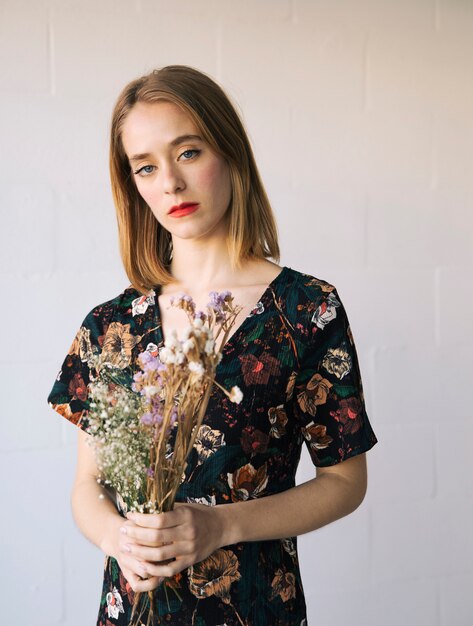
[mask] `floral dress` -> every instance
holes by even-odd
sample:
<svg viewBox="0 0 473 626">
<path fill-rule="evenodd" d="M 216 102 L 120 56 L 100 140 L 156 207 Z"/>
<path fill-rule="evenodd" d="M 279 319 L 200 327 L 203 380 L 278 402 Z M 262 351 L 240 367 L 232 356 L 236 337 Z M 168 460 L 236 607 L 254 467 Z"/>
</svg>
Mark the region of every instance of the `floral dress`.
<svg viewBox="0 0 473 626">
<path fill-rule="evenodd" d="M 268 286 L 253 309 L 224 346 L 222 359 L 218 366 L 216 379 L 226 390 L 237 384 L 243 392 L 243 402 L 235 405 L 215 384 L 205 418 L 197 437 L 176 501 L 201 503 L 211 506 L 269 496 L 293 488 L 303 441 L 316 468 L 330 466 L 367 451 L 378 442 L 366 413 L 360 370 L 355 345 L 346 312 L 335 287 L 323 280 L 286 266 Z M 305 597 L 299 568 L 296 536 L 282 539 L 239 543 L 222 547 L 202 561 L 168 579 L 154 593 L 154 611 L 160 623 L 184 626 L 305 626 L 307 622 Z M 144 350 L 156 351 L 163 343 L 158 297 L 161 288 L 157 286 L 144 296 L 130 286 L 114 298 L 93 308 L 84 319 L 63 363 L 47 399 L 50 406 L 74 424 L 87 431 L 89 373 L 86 356 L 93 345 L 108 353 L 108 360 L 125 369 L 138 370 L 137 356 Z M 125 625 L 129 622 L 134 593 L 114 557 L 106 556 L 97 626 Z M 117 498 L 117 511 L 124 513 Z"/>
</svg>

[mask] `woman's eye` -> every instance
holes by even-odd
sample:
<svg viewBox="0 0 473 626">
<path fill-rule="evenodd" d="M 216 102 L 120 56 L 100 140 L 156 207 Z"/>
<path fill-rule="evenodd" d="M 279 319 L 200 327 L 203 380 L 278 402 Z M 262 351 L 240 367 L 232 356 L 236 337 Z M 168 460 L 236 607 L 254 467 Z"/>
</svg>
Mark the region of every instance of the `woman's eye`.
<svg viewBox="0 0 473 626">
<path fill-rule="evenodd" d="M 133 172 L 135 175 L 139 175 L 140 177 L 144 177 L 148 176 L 152 173 L 155 168 L 155 166 L 150 165 L 146 165 Z M 182 156 L 191 153 L 196 153 L 195 156 L 191 156 L 188 158 L 183 159 L 185 160 L 190 160 L 196 156 L 202 151 L 198 149 L 189 149 L 185 151 L 179 156 Z"/>
<path fill-rule="evenodd" d="M 152 171 L 150 171 L 146 168 L 151 168 L 155 167 L 150 165 L 146 165 L 133 172 L 135 175 L 146 176 L 152 173 Z"/>
<path fill-rule="evenodd" d="M 185 151 L 181 154 L 181 156 L 186 154 L 187 153 L 193 153 L 199 154 L 200 152 L 200 150 L 196 149 L 189 149 Z M 191 160 L 189 159 L 184 159 L 187 160 Z M 193 158 L 192 156 L 191 158 Z"/>
</svg>

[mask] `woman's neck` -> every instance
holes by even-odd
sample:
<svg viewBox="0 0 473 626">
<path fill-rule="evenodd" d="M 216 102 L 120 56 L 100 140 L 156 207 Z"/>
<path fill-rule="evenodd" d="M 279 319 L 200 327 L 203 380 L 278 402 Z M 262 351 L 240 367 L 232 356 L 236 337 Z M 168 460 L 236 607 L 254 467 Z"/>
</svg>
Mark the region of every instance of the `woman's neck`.
<svg viewBox="0 0 473 626">
<path fill-rule="evenodd" d="M 173 285 L 185 289 L 204 290 L 208 288 L 212 290 L 212 285 L 224 284 L 234 280 L 234 276 L 225 240 L 220 238 L 214 240 L 191 241 L 179 239 L 173 242 L 173 254 L 169 269 L 175 280 Z"/>
</svg>

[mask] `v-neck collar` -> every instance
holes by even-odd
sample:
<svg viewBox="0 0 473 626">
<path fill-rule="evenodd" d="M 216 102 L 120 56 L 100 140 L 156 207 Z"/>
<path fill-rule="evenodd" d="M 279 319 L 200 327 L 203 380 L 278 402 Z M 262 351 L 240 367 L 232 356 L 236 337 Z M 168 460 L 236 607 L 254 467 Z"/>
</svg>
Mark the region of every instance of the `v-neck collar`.
<svg viewBox="0 0 473 626">
<path fill-rule="evenodd" d="M 264 305 L 271 301 L 270 294 L 283 280 L 290 269 L 288 266 L 282 266 L 282 269 L 276 277 L 269 283 L 252 308 L 249 315 L 245 317 L 237 328 L 231 335 L 224 345 L 221 350 L 223 357 L 237 340 L 239 340 L 241 335 L 244 335 L 247 326 L 255 315 L 251 315 L 251 313 L 261 301 Z M 158 347 L 164 345 L 164 337 L 162 328 L 161 313 L 159 303 L 159 296 L 161 293 L 161 285 L 154 286 L 155 296 L 155 307 L 156 319 L 158 323 L 157 328 Z"/>
</svg>

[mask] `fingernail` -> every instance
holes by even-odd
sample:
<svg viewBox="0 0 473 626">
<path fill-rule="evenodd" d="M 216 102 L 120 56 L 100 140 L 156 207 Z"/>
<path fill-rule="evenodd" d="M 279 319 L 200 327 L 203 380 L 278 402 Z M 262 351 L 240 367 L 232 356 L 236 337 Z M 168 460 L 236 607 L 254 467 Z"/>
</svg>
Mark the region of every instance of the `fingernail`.
<svg viewBox="0 0 473 626">
<path fill-rule="evenodd" d="M 127 530 L 126 527 L 120 527 L 120 532 L 124 534 L 127 534 Z"/>
<path fill-rule="evenodd" d="M 129 544 L 125 544 L 123 547 L 126 552 L 131 552 L 131 548 Z"/>
</svg>

